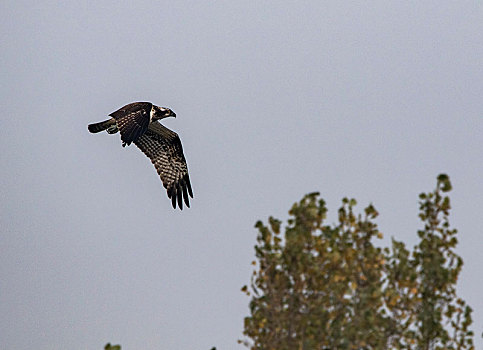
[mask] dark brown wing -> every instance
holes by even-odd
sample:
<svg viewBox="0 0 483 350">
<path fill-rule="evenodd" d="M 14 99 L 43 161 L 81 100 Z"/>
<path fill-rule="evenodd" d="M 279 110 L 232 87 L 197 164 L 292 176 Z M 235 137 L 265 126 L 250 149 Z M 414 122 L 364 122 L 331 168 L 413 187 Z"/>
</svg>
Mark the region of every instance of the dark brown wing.
<svg viewBox="0 0 483 350">
<path fill-rule="evenodd" d="M 183 152 L 181 142 L 177 134 L 157 122 L 153 122 L 149 126 L 147 131 L 134 142 L 139 149 L 151 160 L 157 171 L 167 192 L 168 197 L 172 200 L 172 206 L 176 209 L 176 202 L 182 211 L 183 205 L 183 200 L 187 207 L 189 207 L 189 196 L 193 198 L 193 195 L 188 172 L 187 164 Z"/>
<path fill-rule="evenodd" d="M 119 130 L 121 135 L 121 139 L 123 142 L 123 146 L 128 145 L 135 141 L 147 131 L 150 120 L 150 113 L 152 106 L 152 104 L 148 102 L 136 102 L 127 105 L 110 114 L 116 121 Z"/>
</svg>

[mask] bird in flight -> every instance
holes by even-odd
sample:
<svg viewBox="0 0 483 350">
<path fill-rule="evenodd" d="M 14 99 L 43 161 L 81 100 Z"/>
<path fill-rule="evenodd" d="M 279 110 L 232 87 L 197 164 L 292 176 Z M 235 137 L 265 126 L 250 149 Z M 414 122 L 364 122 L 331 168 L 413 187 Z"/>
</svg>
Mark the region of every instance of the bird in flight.
<svg viewBox="0 0 483 350">
<path fill-rule="evenodd" d="M 181 141 L 176 133 L 162 125 L 158 120 L 177 115 L 169 108 L 156 106 L 149 102 L 133 102 L 109 114 L 110 119 L 100 122 L 88 125 L 88 130 L 92 133 L 96 133 L 106 130 L 110 135 L 120 131 L 122 147 L 133 143 L 150 159 L 157 171 L 172 203 L 174 209 L 177 205 L 182 211 L 184 202 L 189 208 L 189 197 L 194 198 L 190 182 L 187 165 L 183 152 Z"/>
</svg>

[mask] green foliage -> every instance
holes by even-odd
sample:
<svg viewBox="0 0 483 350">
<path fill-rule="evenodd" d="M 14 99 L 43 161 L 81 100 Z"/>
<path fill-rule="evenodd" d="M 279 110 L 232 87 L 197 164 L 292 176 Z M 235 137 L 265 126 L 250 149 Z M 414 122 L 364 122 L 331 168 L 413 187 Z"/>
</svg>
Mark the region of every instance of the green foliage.
<svg viewBox="0 0 483 350">
<path fill-rule="evenodd" d="M 248 339 L 242 342 L 252 349 L 274 350 L 319 349 L 473 349 L 473 334 L 469 329 L 471 322 L 471 309 L 462 299 L 457 297 L 455 287 L 463 261 L 455 252 L 457 231 L 449 226 L 450 199 L 444 194 L 452 189 L 447 175 L 438 175 L 436 190 L 420 195 L 420 216 L 424 227 L 418 233 L 421 242 L 410 252 L 404 243 L 393 239 L 391 248 L 378 248 L 373 241 L 383 237 L 375 221 L 379 213 L 371 204 L 360 214 L 354 214 L 355 200 L 344 198 L 338 213 L 338 223 L 334 225 L 325 224 L 327 209 L 318 193 L 307 194 L 300 202 L 294 204 L 289 212 L 290 217 L 282 236 L 280 220 L 270 217 L 267 225 L 258 220 L 255 226 L 259 232 L 255 248 L 256 260 L 250 288 L 246 285 L 241 290 L 251 297 L 250 306 L 251 315 L 245 318 L 244 333 Z"/>
</svg>

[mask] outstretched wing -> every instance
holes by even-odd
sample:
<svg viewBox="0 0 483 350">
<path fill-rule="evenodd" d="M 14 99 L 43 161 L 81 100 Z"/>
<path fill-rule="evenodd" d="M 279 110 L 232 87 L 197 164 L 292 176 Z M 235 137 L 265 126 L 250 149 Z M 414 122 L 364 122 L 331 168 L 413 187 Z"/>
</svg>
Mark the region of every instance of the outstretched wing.
<svg viewBox="0 0 483 350">
<path fill-rule="evenodd" d="M 157 171 L 167 192 L 168 197 L 171 199 L 173 208 L 176 208 L 176 202 L 182 211 L 183 205 L 183 200 L 187 207 L 189 207 L 189 196 L 193 198 L 193 195 L 186 162 L 183 152 L 181 142 L 177 134 L 164 126 L 157 122 L 152 122 L 148 127 L 147 131 L 134 142 L 137 147 L 151 160 Z"/>
<path fill-rule="evenodd" d="M 123 142 L 123 146 L 128 145 L 139 139 L 139 137 L 145 133 L 150 122 L 150 113 L 152 104 L 148 102 L 136 102 L 127 105 L 109 115 L 115 119 L 121 135 L 121 139 Z"/>
</svg>

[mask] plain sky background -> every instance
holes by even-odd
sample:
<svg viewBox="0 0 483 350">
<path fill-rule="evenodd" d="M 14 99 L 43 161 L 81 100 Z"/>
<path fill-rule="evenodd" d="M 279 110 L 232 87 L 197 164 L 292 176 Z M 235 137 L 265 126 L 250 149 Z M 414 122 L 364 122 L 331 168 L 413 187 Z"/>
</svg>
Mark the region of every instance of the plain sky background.
<svg viewBox="0 0 483 350">
<path fill-rule="evenodd" d="M 483 253 L 483 6 L 481 1 L 138 1 L 134 2 L 112 1 L 1 1 L 1 37 L 0 220 L 0 350 L 100 349 L 108 342 L 121 344 L 124 349 L 244 349 L 235 342 L 242 337 L 243 319 L 248 313 L 248 299 L 239 289 L 250 280 L 256 233 L 254 223 L 271 215 L 286 220 L 289 207 L 307 193 L 319 190 L 330 208 L 328 223 L 334 222 L 342 196 L 357 197 L 359 211 L 372 202 L 380 212 L 379 223 L 387 244 L 391 235 L 413 246 L 417 241 L 419 192 L 433 190 L 438 173 L 448 173 L 453 183 L 451 224 L 460 230 L 458 252 L 465 261 L 458 292 L 473 308 L 476 348 L 483 348 Z M 88 134 L 86 124 L 101 120 L 122 105 L 135 101 L 148 101 L 172 108 L 179 117 L 163 122 L 181 135 L 195 195 L 190 210 L 173 210 L 160 181 L 148 159 L 134 146 L 123 149 L 118 135 Z"/>
</svg>

